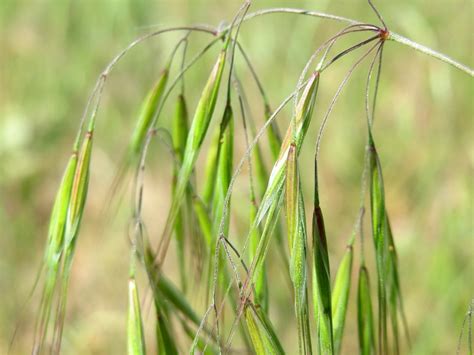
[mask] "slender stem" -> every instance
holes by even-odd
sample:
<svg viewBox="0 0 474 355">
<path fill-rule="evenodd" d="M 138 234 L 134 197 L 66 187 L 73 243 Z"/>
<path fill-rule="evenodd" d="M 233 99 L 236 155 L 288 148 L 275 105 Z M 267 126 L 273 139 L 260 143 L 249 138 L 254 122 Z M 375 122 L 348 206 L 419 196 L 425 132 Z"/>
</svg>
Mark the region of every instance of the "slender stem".
<svg viewBox="0 0 474 355">
<path fill-rule="evenodd" d="M 78 146 L 88 111 L 93 98 L 97 95 L 96 109 L 99 106 L 101 97 L 102 88 L 109 73 L 116 64 L 127 52 L 138 44 L 150 38 L 166 32 L 182 30 L 206 32 L 216 36 L 222 35 L 232 27 L 228 26 L 219 32 L 209 26 L 181 26 L 183 27 L 170 28 L 159 30 L 143 35 L 132 42 L 112 60 L 102 73 L 99 78 L 86 106 L 86 109 L 81 120 L 79 130 L 74 147 Z M 420 44 L 409 39 L 394 32 L 389 31 L 388 35 L 386 39 L 408 46 L 420 52 L 444 62 L 466 73 L 472 77 L 474 74 L 474 70 L 442 53 Z M 363 23 L 349 18 L 320 12 L 294 8 L 270 8 L 253 12 L 246 15 L 242 20 L 242 22 L 249 20 L 256 17 L 268 14 L 281 13 L 304 15 L 346 23 L 353 25 L 364 25 Z M 90 127 L 94 125 L 95 120 L 91 119 Z"/>
<path fill-rule="evenodd" d="M 182 78 L 184 78 L 184 74 L 216 43 L 221 39 L 221 37 L 217 37 L 210 42 L 187 63 L 185 65 L 176 76 L 165 93 L 162 100 L 160 105 L 152 121 L 151 127 L 155 127 L 156 128 L 158 117 L 160 117 L 162 111 L 165 103 L 173 90 L 179 83 Z"/>
<path fill-rule="evenodd" d="M 245 17 L 244 21 L 260 16 L 268 14 L 279 13 L 291 13 L 300 15 L 304 15 L 326 19 L 332 20 L 340 22 L 344 22 L 350 24 L 361 24 L 361 22 L 355 20 L 340 16 L 325 13 L 316 11 L 311 11 L 303 9 L 293 8 L 269 8 L 260 10 L 250 13 Z"/>
<path fill-rule="evenodd" d="M 262 83 L 258 75 L 252 62 L 243 47 L 239 41 L 237 41 L 237 45 L 247 65 L 247 66 L 251 73 L 252 77 L 253 77 L 261 96 L 265 106 L 270 108 L 269 101 L 268 96 L 267 96 Z"/>
<path fill-rule="evenodd" d="M 232 47 L 232 51 L 230 57 L 229 72 L 229 76 L 227 88 L 227 101 L 230 105 L 231 97 L 231 89 L 232 75 L 234 68 L 235 50 L 238 37 L 241 26 L 250 5 L 250 1 L 246 1 L 235 17 L 234 22 L 238 21 L 237 20 L 237 16 L 240 14 L 241 10 L 243 12 L 242 16 L 238 22 L 236 26 L 236 31 L 233 42 Z M 229 33 L 229 40 L 231 37 L 231 33 Z"/>
<path fill-rule="evenodd" d="M 95 117 L 100 105 L 103 89 L 108 76 L 117 63 L 132 49 L 136 46 L 149 39 L 165 33 L 179 31 L 186 31 L 201 32 L 210 34 L 216 37 L 217 33 L 216 30 L 210 26 L 204 25 L 197 25 L 193 26 L 183 26 L 167 28 L 154 31 L 141 36 L 129 43 L 123 50 L 119 52 L 105 68 L 99 76 L 87 102 L 86 107 L 81 118 L 79 128 L 74 145 L 74 150 L 78 149 L 89 110 L 92 110 L 91 116 L 89 120 L 88 130 L 93 130 L 95 123 Z M 93 102 L 94 102 L 94 106 L 91 108 Z"/>
<path fill-rule="evenodd" d="M 474 70 L 463 64 L 455 60 L 448 56 L 434 50 L 430 48 L 415 42 L 394 32 L 390 32 L 387 39 L 392 40 L 401 44 L 406 45 L 420 52 L 437 59 L 451 65 L 464 72 L 471 76 L 474 76 Z"/>
<path fill-rule="evenodd" d="M 218 34 L 216 30 L 209 26 L 184 26 L 159 30 L 143 35 L 132 42 L 110 62 L 100 76 L 92 93 L 81 121 L 79 130 L 74 147 L 78 146 L 88 110 L 94 96 L 98 93 L 97 101 L 95 105 L 98 107 L 100 103 L 102 88 L 109 73 L 116 64 L 127 52 L 138 44 L 150 38 L 166 32 L 182 30 L 206 32 L 216 36 L 222 35 L 231 29 L 230 25 L 219 32 Z M 474 74 L 474 70 L 442 53 L 420 44 L 396 33 L 390 31 L 386 39 L 394 41 L 412 48 L 420 52 L 444 62 L 466 73 L 472 77 Z M 320 12 L 294 8 L 270 8 L 253 12 L 246 15 L 242 20 L 243 22 L 259 16 L 277 13 L 286 13 L 310 16 L 346 23 L 353 25 L 364 25 L 363 23 L 349 18 Z M 94 119 L 91 119 L 90 127 L 94 125 Z"/>
<path fill-rule="evenodd" d="M 315 162 L 318 160 L 321 142 L 326 125 L 334 107 L 343 89 L 352 75 L 355 70 L 362 61 L 378 46 L 382 45 L 381 42 L 378 42 L 373 46 L 361 56 L 349 70 L 336 91 L 324 116 L 319 130 L 316 142 Z"/>
<path fill-rule="evenodd" d="M 427 47 L 411 40 L 394 32 L 390 31 L 389 32 L 387 39 L 412 48 L 420 52 L 444 62 L 466 73 L 472 77 L 474 73 L 473 69 L 455 60 L 444 54 Z M 264 9 L 250 13 L 244 17 L 244 21 L 264 15 L 278 13 L 286 13 L 310 16 L 351 24 L 362 24 L 361 22 L 348 18 L 316 11 L 310 11 L 302 9 L 292 8 L 270 8 L 268 9 Z"/>
</svg>

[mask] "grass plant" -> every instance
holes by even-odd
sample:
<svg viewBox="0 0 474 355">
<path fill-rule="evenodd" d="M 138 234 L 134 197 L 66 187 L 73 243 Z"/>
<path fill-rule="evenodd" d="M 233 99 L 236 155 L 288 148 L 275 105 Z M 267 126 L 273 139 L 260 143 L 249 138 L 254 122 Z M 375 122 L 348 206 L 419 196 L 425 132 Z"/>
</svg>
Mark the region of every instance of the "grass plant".
<svg viewBox="0 0 474 355">
<path fill-rule="evenodd" d="M 297 9 L 279 8 L 248 12 L 251 2 L 246 0 L 229 23 L 216 28 L 207 25 L 170 28 L 149 33 L 132 42 L 112 60 L 100 76 L 90 98 L 52 208 L 42 270 L 42 289 L 32 353 L 60 352 L 65 317 L 68 286 L 88 191 L 96 118 L 106 81 L 116 64 L 136 46 L 153 37 L 169 32 L 185 32 L 141 106 L 116 185 L 122 185 L 128 175 L 133 177 L 131 251 L 127 334 L 128 354 L 144 354 L 152 348 L 146 332 L 149 316 L 155 324 L 154 341 L 159 354 L 195 353 L 318 354 L 341 354 L 346 319 L 356 317 L 360 354 L 400 354 L 408 351 L 410 339 L 402 295 L 403 276 L 400 272 L 395 236 L 392 232 L 382 171 L 383 163 L 375 144 L 374 117 L 384 46 L 398 43 L 438 59 L 472 77 L 472 69 L 440 53 L 416 43 L 389 30 L 373 5 L 368 2 L 383 25 L 367 24 L 334 15 Z M 322 210 L 333 206 L 321 206 L 321 192 L 318 184 L 320 145 L 326 125 L 334 107 L 352 74 L 363 63 L 369 63 L 366 92 L 367 150 L 361 187 L 361 212 L 340 262 L 331 260 L 329 247 L 335 236 L 327 235 Z M 302 69 L 294 91 L 273 111 L 256 69 L 239 38 L 239 30 L 249 21 L 272 13 L 295 14 L 340 22 L 347 26 L 322 42 Z M 148 231 L 142 218 L 145 183 L 144 175 L 153 149 L 149 148 L 159 131 L 171 139 L 172 159 L 171 202 L 163 231 Z M 291 321 L 297 337 L 293 348 L 284 349 L 284 336 L 275 330 L 274 318 L 279 309 L 272 309 L 272 290 L 276 287 L 268 272 L 269 256 L 280 258 L 281 273 L 290 277 L 292 289 L 288 301 L 294 311 Z M 200 93 L 192 118 L 189 122 L 190 88 L 184 91 L 186 74 L 217 42 L 222 44 L 206 82 L 191 91 Z M 301 178 L 299 155 L 306 148 L 315 152 L 311 234 L 307 230 L 307 194 Z M 328 72 L 343 60 L 353 62 L 326 110 L 321 109 L 318 99 Z M 244 67 L 258 86 L 263 126 L 258 128 L 246 99 L 248 88 L 240 83 Z M 245 166 L 248 172 L 245 210 L 246 230 L 235 228 L 234 211 L 244 205 L 230 202 L 237 195 L 240 200 L 243 194 L 234 187 Z M 365 257 L 362 230 L 367 194 L 369 201 L 375 268 Z M 187 62 L 187 45 L 197 33 L 207 35 L 209 43 Z M 286 105 L 291 107 L 291 117 L 282 139 L 277 121 Z M 169 246 L 176 244 L 176 269 L 171 273 L 165 259 L 170 259 Z M 341 51 L 337 46 L 343 38 L 358 38 L 365 37 Z M 357 291 L 351 291 L 355 259 L 358 263 Z M 245 140 L 245 151 L 235 165 L 239 140 Z M 308 135 L 310 124 L 319 124 L 319 133 L 315 138 Z M 357 306 L 357 314 L 350 313 L 352 298 Z M 377 132 L 378 146 L 383 144 L 383 132 Z M 168 276 L 178 273 L 180 282 L 176 283 Z M 201 175 L 200 157 L 207 161 Z M 337 274 L 331 273 L 331 264 L 338 265 Z M 145 306 L 152 298 L 154 312 Z M 179 68 L 174 78 L 172 68 L 177 62 Z M 174 100 L 174 108 L 170 111 L 166 104 Z M 375 282 L 376 292 L 372 289 L 369 274 Z M 123 189 L 112 189 L 117 196 Z M 215 125 L 214 134 L 207 132 Z"/>
</svg>

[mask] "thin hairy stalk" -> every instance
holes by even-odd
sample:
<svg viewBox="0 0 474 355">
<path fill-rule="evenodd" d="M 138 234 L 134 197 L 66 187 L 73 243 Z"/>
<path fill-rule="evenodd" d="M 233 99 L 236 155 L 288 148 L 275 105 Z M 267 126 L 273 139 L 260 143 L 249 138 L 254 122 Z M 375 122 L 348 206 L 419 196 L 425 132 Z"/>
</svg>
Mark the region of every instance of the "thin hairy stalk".
<svg viewBox="0 0 474 355">
<path fill-rule="evenodd" d="M 93 110 L 96 113 L 101 101 L 103 87 L 107 78 L 112 70 L 123 57 L 133 48 L 151 38 L 153 38 L 165 33 L 180 31 L 187 31 L 207 33 L 216 36 L 217 32 L 215 28 L 205 25 L 196 25 L 194 26 L 182 26 L 163 29 L 151 32 L 137 38 L 131 42 L 113 58 L 101 73 L 98 78 L 86 105 L 85 110 L 81 119 L 77 137 L 79 137 L 83 134 L 86 119 L 94 98 L 96 101 Z M 76 137 L 76 142 L 79 140 Z M 93 113 L 92 116 L 96 116 Z"/>
<path fill-rule="evenodd" d="M 360 212 L 357 224 L 357 230 L 356 230 L 359 236 L 360 240 L 360 258 L 361 258 L 360 262 L 361 264 L 365 264 L 365 251 L 364 247 L 365 239 L 363 227 L 363 223 L 365 215 L 365 211 L 366 211 L 364 206 L 360 206 Z"/>
<path fill-rule="evenodd" d="M 219 238 L 223 239 L 221 240 L 226 243 L 231 249 L 237 257 L 239 260 L 247 276 L 249 272 L 249 270 L 246 264 L 245 265 L 245 261 L 241 256 L 237 248 L 231 243 L 229 239 L 228 239 L 223 235 Z"/>
<path fill-rule="evenodd" d="M 182 68 L 185 62 L 185 56 L 186 48 L 188 44 L 188 40 L 192 32 L 188 31 L 181 39 L 179 39 L 172 50 L 170 57 L 168 61 L 168 68 L 172 63 L 180 47 L 183 46 L 184 49 L 180 66 Z"/>
<path fill-rule="evenodd" d="M 139 164 L 136 170 L 134 191 L 132 198 L 134 208 L 133 211 L 133 222 L 135 226 L 135 230 L 142 230 L 143 226 L 143 222 L 141 217 L 143 201 L 144 184 L 144 180 L 146 165 L 146 160 L 147 152 L 151 139 L 155 136 L 156 132 L 155 130 L 148 132 L 147 137 L 147 142 L 141 155 Z M 140 248 L 137 249 L 138 241 L 137 234 L 133 234 L 131 241 L 132 249 L 134 249 L 134 257 L 139 254 L 143 256 L 145 252 L 143 249 L 143 243 L 138 244 Z M 143 233 L 139 233 L 140 238 L 143 238 Z M 133 272 L 134 275 L 134 269 Z"/>
<path fill-rule="evenodd" d="M 357 25 L 361 23 L 361 22 L 355 20 L 340 16 L 325 13 L 321 12 L 295 8 L 269 8 L 260 10 L 250 13 L 245 17 L 245 21 L 261 16 L 269 14 L 286 13 L 316 17 L 324 19 L 333 20 L 339 22 L 347 23 L 353 25 Z"/>
<path fill-rule="evenodd" d="M 459 62 L 448 56 L 430 48 L 423 45 L 415 42 L 394 32 L 389 32 L 387 39 L 410 47 L 417 51 L 439 60 L 448 64 L 464 72 L 472 77 L 474 76 L 474 69 L 471 68 Z"/>
<path fill-rule="evenodd" d="M 446 63 L 464 72 L 472 77 L 474 73 L 473 69 L 455 60 L 444 54 L 418 43 L 392 31 L 387 31 L 386 35 L 386 39 L 396 42 L 414 49 L 422 53 L 437 59 Z M 360 21 L 355 20 L 340 16 L 320 12 L 294 8 L 270 8 L 261 10 L 248 14 L 244 20 L 249 20 L 253 18 L 269 14 L 285 13 L 310 16 L 325 19 L 332 20 L 353 25 L 361 24 Z"/>
<path fill-rule="evenodd" d="M 337 41 L 337 40 L 345 35 L 356 32 L 373 31 L 378 31 L 377 27 L 370 27 L 364 28 L 365 24 L 355 24 L 346 27 L 331 37 L 318 47 L 312 54 L 309 59 L 306 63 L 299 77 L 297 87 L 301 86 L 303 80 L 306 76 L 310 66 L 315 59 L 322 50 L 326 49 L 318 66 L 317 69 L 321 71 L 321 72 L 329 66 L 329 64 L 323 67 L 322 65 L 325 58 L 329 51 Z M 298 99 L 298 95 L 294 96 L 293 115 L 295 114 L 296 106 Z"/>
<path fill-rule="evenodd" d="M 222 235 L 218 239 L 218 243 L 222 245 L 226 254 L 227 259 L 231 265 L 232 270 L 234 274 L 237 285 L 238 288 L 242 283 L 242 282 L 236 265 L 232 258 L 227 246 L 229 241 L 226 237 Z M 236 250 L 232 245 L 232 249 L 235 253 Z M 240 257 L 238 253 L 236 254 Z"/>
<path fill-rule="evenodd" d="M 249 8 L 251 2 L 250 1 L 246 1 L 239 12 L 239 13 L 242 12 L 242 16 L 238 22 L 237 24 L 235 33 L 232 45 L 230 58 L 229 69 L 229 76 L 227 86 L 227 102 L 230 103 L 231 99 L 231 91 L 232 79 L 234 71 L 235 53 L 239 32 L 244 18 Z"/>
<path fill-rule="evenodd" d="M 365 265 L 365 237 L 363 225 L 363 222 L 365 215 L 366 210 L 365 207 L 361 207 L 360 210 L 360 222 L 358 226 L 358 232 L 360 240 L 360 265 Z"/>
<path fill-rule="evenodd" d="M 368 2 L 370 6 L 380 21 L 384 27 L 385 30 L 387 30 L 387 26 L 384 20 L 379 12 L 376 8 L 371 0 L 368 0 Z"/>
<path fill-rule="evenodd" d="M 241 90 L 240 82 L 235 74 L 234 87 L 237 93 L 240 111 L 241 112 L 242 122 L 244 133 L 245 147 L 247 151 L 250 145 L 248 129 L 247 124 L 247 117 L 244 102 L 243 92 Z M 251 202 L 256 202 L 255 185 L 253 179 L 253 166 L 251 156 L 249 156 L 247 163 L 249 171 L 249 182 L 250 198 Z"/>
<path fill-rule="evenodd" d="M 224 310 L 225 303 L 223 300 L 217 310 L 217 305 L 213 303 L 208 308 L 204 317 L 203 317 L 199 326 L 198 332 L 196 333 L 196 337 L 200 330 L 205 329 L 205 326 L 207 322 L 207 318 L 212 310 L 216 311 L 219 317 Z M 232 287 L 233 283 L 234 282 L 229 282 L 229 283 L 226 290 L 224 291 L 223 295 L 223 299 L 225 299 L 229 293 Z M 211 330 L 212 334 L 215 330 L 217 326 L 217 322 L 215 321 Z M 193 343 L 193 347 L 191 349 L 190 353 L 193 353 L 193 349 L 195 348 L 195 344 L 196 338 Z M 203 352 L 207 348 L 208 344 L 207 340 L 203 348 Z"/>
<path fill-rule="evenodd" d="M 380 37 L 378 34 L 358 43 L 341 52 L 338 54 L 327 63 L 321 70 L 325 69 L 328 66 L 332 64 L 345 55 L 359 48 L 360 47 L 365 45 L 379 38 Z"/>
<path fill-rule="evenodd" d="M 73 148 L 75 151 L 79 150 L 79 147 L 83 133 L 86 120 L 91 106 L 93 105 L 94 99 L 99 100 L 95 97 L 99 94 L 98 93 L 102 91 L 105 80 L 105 78 L 101 75 L 97 81 L 87 101 L 83 114 L 81 118 L 79 128 L 75 140 Z M 99 104 L 97 103 L 94 105 L 96 106 Z"/>
<path fill-rule="evenodd" d="M 165 104 L 168 98 L 171 94 L 177 85 L 184 80 L 184 74 L 205 54 L 206 54 L 209 49 L 215 44 L 221 40 L 220 36 L 219 38 L 215 38 L 202 48 L 184 67 L 182 67 L 180 71 L 176 76 L 173 81 L 169 86 L 163 97 L 163 99 L 152 122 L 151 127 L 156 127 L 157 121 L 161 114 Z"/>
<path fill-rule="evenodd" d="M 211 304 L 207 309 L 203 316 L 200 324 L 195 334 L 195 336 L 189 352 L 190 355 L 193 355 L 196 348 L 200 339 L 199 337 L 200 333 L 205 328 L 209 314 L 211 313 L 215 306 L 215 305 Z M 203 354 L 208 344 L 209 338 L 207 338 L 206 342 L 203 349 Z"/>
<path fill-rule="evenodd" d="M 270 107 L 268 97 L 263 87 L 263 85 L 257 73 L 253 64 L 240 42 L 237 41 L 237 45 L 240 52 L 245 61 L 248 68 L 256 84 L 263 101 L 266 107 Z"/>
<path fill-rule="evenodd" d="M 242 46 L 238 43 L 239 48 L 244 59 L 255 81 L 263 101 L 264 107 L 264 115 L 266 120 L 271 114 L 271 107 L 267 96 L 263 88 L 263 86 L 258 76 L 254 67 L 245 51 L 244 51 Z M 281 138 L 280 131 L 275 121 L 271 126 L 268 132 L 268 138 L 270 146 L 270 150 L 274 159 L 277 160 L 281 143 Z M 253 120 L 251 120 L 251 124 L 252 134 L 256 133 L 255 132 L 255 126 Z M 283 239 L 280 232 L 277 232 L 279 240 Z M 247 101 L 245 100 L 247 107 L 249 106 Z M 257 151 L 256 158 L 258 158 L 258 153 Z"/>
<path fill-rule="evenodd" d="M 471 76 L 474 76 L 474 70 L 468 66 L 455 60 L 447 55 L 430 48 L 414 41 L 395 32 L 387 31 L 386 35 L 386 39 L 409 47 L 413 49 L 450 65 L 462 71 Z M 365 23 L 345 17 L 329 14 L 322 12 L 293 8 L 271 8 L 269 9 L 264 9 L 247 14 L 243 20 L 244 22 L 253 18 L 265 15 L 282 13 L 309 16 L 345 23 L 352 25 L 362 25 Z M 192 26 L 187 30 L 207 32 L 216 35 L 218 34 L 217 30 L 207 26 Z M 172 29 L 164 29 L 164 30 L 153 32 L 143 36 L 144 38 L 140 42 L 146 39 L 157 35 L 165 31 L 168 31 Z M 224 33 L 230 29 L 227 27 L 220 32 Z M 174 30 L 184 29 L 182 28 L 176 28 Z"/>
<path fill-rule="evenodd" d="M 195 329 L 189 326 L 184 318 L 178 316 L 179 318 L 184 331 L 189 339 L 193 342 L 195 337 Z M 197 347 L 199 351 L 203 354 L 205 354 L 204 352 L 205 340 L 201 337 L 200 336 L 197 343 Z M 216 348 L 213 344 L 209 345 L 210 350 L 209 350 L 208 354 L 217 354 L 218 352 L 217 346 Z M 185 351 L 181 349 L 181 353 L 185 354 Z M 229 351 L 232 352 L 232 350 Z"/>
<path fill-rule="evenodd" d="M 347 83 L 354 71 L 357 67 L 374 49 L 380 45 L 380 42 L 378 42 L 362 55 L 354 64 L 349 70 L 341 83 L 336 91 L 335 95 L 334 95 L 323 119 L 318 134 L 316 142 L 316 147 L 315 160 L 317 160 L 319 155 L 320 147 L 322 136 L 330 115 L 343 89 Z"/>
<path fill-rule="evenodd" d="M 366 145 L 364 152 L 363 167 L 361 177 L 361 185 L 359 199 L 359 216 L 357 220 L 358 227 L 354 227 L 361 232 L 359 232 L 360 238 L 361 264 L 364 264 L 365 257 L 364 248 L 364 239 L 362 231 L 362 222 L 365 212 L 365 200 L 367 189 L 368 180 L 369 158 L 369 149 Z M 368 77 L 366 85 L 365 106 L 367 120 L 371 122 L 370 116 L 369 101 L 369 85 L 373 71 L 374 66 L 376 61 L 378 57 L 381 57 L 381 52 L 384 45 L 380 45 L 375 54 L 369 66 Z"/>
<path fill-rule="evenodd" d="M 359 205 L 360 215 L 358 219 L 359 226 L 360 230 L 361 254 L 362 259 L 361 263 L 364 264 L 365 255 L 364 252 L 364 239 L 362 231 L 362 222 L 365 212 L 365 200 L 367 189 L 368 182 L 369 156 L 369 148 L 367 145 L 364 150 L 364 154 L 363 167 L 361 177 L 361 184 L 359 200 Z M 372 122 L 373 110 L 371 115 L 369 107 L 369 93 L 371 77 L 373 73 L 374 66 L 378 58 L 382 58 L 381 57 L 382 53 L 383 45 L 382 43 L 377 50 L 369 66 L 368 76 L 366 84 L 365 105 L 366 115 L 368 122 Z M 381 63 L 379 59 L 379 68 Z"/>
<path fill-rule="evenodd" d="M 368 126 L 371 127 L 373 120 L 373 109 L 371 113 L 369 106 L 370 98 L 370 85 L 371 79 L 373 72 L 374 66 L 378 57 L 382 58 L 381 57 L 383 45 L 381 45 L 378 49 L 376 54 L 370 64 L 368 74 L 366 85 L 365 104 L 366 115 L 367 121 Z M 361 181 L 360 206 L 363 209 L 365 205 L 365 199 L 367 188 L 368 183 L 369 161 L 369 145 L 366 145 L 364 156 L 364 166 Z M 361 234 L 361 248 L 362 256 L 364 259 L 363 238 Z"/>
<path fill-rule="evenodd" d="M 366 83 L 365 106 L 368 127 L 373 127 L 374 116 L 377 98 L 379 84 L 380 80 L 382 64 L 383 46 L 384 43 L 382 42 L 376 53 L 376 54 L 370 64 Z M 372 109 L 370 109 L 370 84 L 372 77 L 375 65 L 378 59 L 378 65 L 374 89 L 374 94 L 372 103 Z"/>
<path fill-rule="evenodd" d="M 380 29 L 378 27 L 369 25 L 352 25 L 347 27 L 338 33 L 345 34 L 350 33 L 371 32 L 375 32 L 380 33 Z M 320 62 L 318 65 L 321 69 L 323 71 L 331 64 L 335 61 L 333 58 L 331 63 L 323 65 L 330 52 L 341 36 L 337 36 L 328 44 Z M 339 53 L 338 56 L 339 56 L 336 60 L 343 56 L 349 52 L 351 52 L 350 48 L 346 49 L 345 53 Z M 361 43 L 362 42 L 357 42 L 356 46 Z"/>
<path fill-rule="evenodd" d="M 181 59 L 180 72 L 183 72 L 185 67 L 186 62 L 186 58 L 189 42 L 188 38 L 191 33 L 189 31 L 184 41 L 183 50 Z M 180 94 L 184 96 L 185 90 L 185 83 L 184 76 L 182 76 L 181 79 L 181 90 Z"/>
<path fill-rule="evenodd" d="M 187 31 L 202 32 L 214 35 L 223 34 L 232 27 L 229 26 L 219 33 L 215 28 L 205 25 L 197 25 L 193 26 L 183 26 L 159 30 L 143 35 L 132 42 L 113 59 L 100 75 L 90 96 L 83 115 L 81 119 L 79 131 L 77 137 L 81 136 L 89 107 L 91 105 L 92 99 L 97 93 L 99 86 L 102 86 L 110 72 L 120 59 L 130 50 L 134 47 L 150 38 L 160 35 L 167 32 L 178 31 Z M 420 52 L 449 64 L 461 70 L 471 76 L 474 76 L 474 70 L 463 64 L 445 55 L 430 48 L 415 42 L 394 32 L 389 31 L 387 35 L 386 39 L 408 46 Z M 277 13 L 286 13 L 310 16 L 342 22 L 354 25 L 362 25 L 363 23 L 352 19 L 320 12 L 294 8 L 271 8 L 261 10 L 248 14 L 243 18 L 243 22 L 259 16 Z M 101 102 L 99 93 L 97 105 Z"/>
</svg>

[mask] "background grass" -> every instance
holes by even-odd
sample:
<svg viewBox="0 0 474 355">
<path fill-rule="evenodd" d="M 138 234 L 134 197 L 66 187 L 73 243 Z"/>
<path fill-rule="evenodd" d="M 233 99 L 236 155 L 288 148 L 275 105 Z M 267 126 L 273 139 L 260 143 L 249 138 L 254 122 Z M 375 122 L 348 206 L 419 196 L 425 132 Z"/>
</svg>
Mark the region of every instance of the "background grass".
<svg viewBox="0 0 474 355">
<path fill-rule="evenodd" d="M 196 23 L 218 24 L 221 19 L 230 20 L 239 5 L 238 1 L 197 0 L 169 1 L 106 0 L 100 1 L 2 0 L 0 7 L 0 353 L 5 353 L 16 322 L 21 318 L 23 323 L 13 353 L 25 353 L 30 349 L 36 301 L 22 309 L 40 263 L 52 201 L 71 148 L 77 126 L 88 95 L 99 73 L 117 52 L 138 35 L 150 30 L 149 26 L 165 26 Z M 386 45 L 375 132 L 385 177 L 387 203 L 398 248 L 402 283 L 415 354 L 454 353 L 464 315 L 473 295 L 473 170 L 474 160 L 472 79 L 454 69 L 393 43 Z M 64 353 L 123 353 L 125 349 L 128 256 L 127 219 L 130 211 L 125 208 L 112 220 L 103 214 L 106 196 L 142 99 L 161 69 L 176 36 L 170 35 L 149 42 L 130 53 L 112 74 L 107 84 L 98 122 L 89 196 L 72 275 L 65 330 Z M 365 129 L 363 100 L 366 70 L 365 66 L 354 75 L 333 114 L 322 144 L 320 174 L 321 204 L 325 214 L 330 256 L 334 271 L 343 253 L 357 211 Z M 298 74 L 311 52 L 341 25 L 320 20 L 289 15 L 272 15 L 244 24 L 242 31 L 242 41 L 262 78 L 274 107 L 295 86 Z M 377 6 L 391 29 L 473 66 L 472 1 L 433 2 L 426 0 L 403 0 L 395 2 L 378 1 Z M 171 165 L 163 146 L 156 145 L 147 179 L 147 196 L 144 213 L 149 229 L 158 237 L 169 204 Z M 310 164 L 317 125 L 340 80 L 355 57 L 345 59 L 325 74 L 321 82 L 316 113 L 302 156 L 301 171 L 306 193 L 311 193 L 312 178 Z M 376 22 L 365 1 L 257 1 L 252 9 L 273 6 L 292 6 L 325 11 L 371 22 Z M 294 343 L 295 334 L 288 331 L 290 314 L 280 313 L 291 309 L 279 306 L 292 292 L 276 270 L 281 265 L 272 261 L 275 324 L 287 347 Z M 189 106 L 194 107 L 216 52 L 206 56 L 187 78 L 186 86 L 191 98 Z M 355 292 L 352 288 L 343 353 L 356 347 Z M 233 201 L 234 207 L 246 203 L 244 190 Z M 247 217 L 243 210 L 234 220 L 235 230 Z M 240 157 L 244 148 L 242 139 L 235 158 Z M 196 35 L 197 44 L 203 44 L 204 36 Z M 258 108 L 257 94 L 250 101 Z M 241 75 L 248 75 L 239 61 Z M 282 128 L 288 118 L 282 117 Z"/>
</svg>

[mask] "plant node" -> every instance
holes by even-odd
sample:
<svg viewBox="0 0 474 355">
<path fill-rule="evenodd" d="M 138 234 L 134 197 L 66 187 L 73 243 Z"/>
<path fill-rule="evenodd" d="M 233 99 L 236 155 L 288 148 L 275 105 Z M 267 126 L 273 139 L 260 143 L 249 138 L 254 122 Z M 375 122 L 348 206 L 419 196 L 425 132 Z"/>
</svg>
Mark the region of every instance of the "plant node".
<svg viewBox="0 0 474 355">
<path fill-rule="evenodd" d="M 389 36 L 389 34 L 390 34 L 388 29 L 385 28 L 381 29 L 383 28 L 379 29 L 378 34 L 379 34 L 379 38 L 383 41 L 387 40 Z"/>
</svg>

